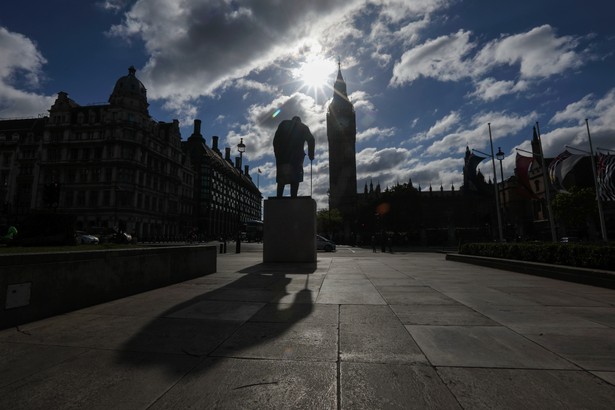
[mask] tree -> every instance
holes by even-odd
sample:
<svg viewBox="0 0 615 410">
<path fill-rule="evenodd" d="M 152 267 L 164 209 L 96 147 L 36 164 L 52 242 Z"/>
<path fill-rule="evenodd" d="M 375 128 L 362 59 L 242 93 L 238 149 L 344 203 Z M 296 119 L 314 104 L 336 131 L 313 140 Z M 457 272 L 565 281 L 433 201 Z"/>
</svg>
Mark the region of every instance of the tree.
<svg viewBox="0 0 615 410">
<path fill-rule="evenodd" d="M 317 211 L 317 220 L 318 232 L 325 234 L 332 234 L 338 230 L 342 225 L 342 216 L 339 210 L 334 208 L 330 210 L 325 208 Z"/>
<path fill-rule="evenodd" d="M 564 224 L 567 228 L 574 229 L 581 229 L 585 226 L 588 219 L 595 216 L 597 207 L 595 192 L 592 188 L 581 188 L 574 186 L 567 192 L 561 192 L 556 195 L 552 203 L 552 208 L 555 215 L 559 222 Z"/>
</svg>

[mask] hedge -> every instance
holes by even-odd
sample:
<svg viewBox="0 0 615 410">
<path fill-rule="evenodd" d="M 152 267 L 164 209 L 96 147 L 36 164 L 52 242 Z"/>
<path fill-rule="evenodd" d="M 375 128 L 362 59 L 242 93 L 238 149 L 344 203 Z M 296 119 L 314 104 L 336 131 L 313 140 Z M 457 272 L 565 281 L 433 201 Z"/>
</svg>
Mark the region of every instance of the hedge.
<svg viewBox="0 0 615 410">
<path fill-rule="evenodd" d="M 615 270 L 615 244 L 574 244 L 544 243 L 468 243 L 460 245 L 459 254 L 519 260 L 559 265 L 608 270 Z"/>
</svg>

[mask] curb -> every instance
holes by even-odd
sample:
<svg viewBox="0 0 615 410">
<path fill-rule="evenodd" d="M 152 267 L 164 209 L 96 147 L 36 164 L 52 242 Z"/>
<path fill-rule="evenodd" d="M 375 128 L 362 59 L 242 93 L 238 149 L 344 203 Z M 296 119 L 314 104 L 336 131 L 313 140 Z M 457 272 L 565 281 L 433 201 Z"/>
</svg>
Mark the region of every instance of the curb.
<svg viewBox="0 0 615 410">
<path fill-rule="evenodd" d="M 568 281 L 606 288 L 615 289 L 615 272 L 603 270 L 582 268 L 515 260 L 448 253 L 445 259 L 447 260 L 460 262 L 489 267 L 498 269 Z"/>
</svg>

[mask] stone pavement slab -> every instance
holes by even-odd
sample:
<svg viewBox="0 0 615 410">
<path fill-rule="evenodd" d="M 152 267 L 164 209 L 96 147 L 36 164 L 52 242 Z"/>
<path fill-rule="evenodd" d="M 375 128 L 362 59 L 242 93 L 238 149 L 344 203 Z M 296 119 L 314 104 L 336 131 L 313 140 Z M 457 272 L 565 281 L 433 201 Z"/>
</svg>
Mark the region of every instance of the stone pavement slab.
<svg viewBox="0 0 615 410">
<path fill-rule="evenodd" d="M 218 272 L 182 283 L 10 329 L 0 330 L 0 408 L 116 408 L 333 409 L 426 408 L 438 409 L 511 408 L 613 408 L 615 390 L 615 291 L 444 260 L 443 254 L 423 253 L 372 254 L 371 250 L 341 247 L 333 254 L 319 253 L 317 264 L 264 264 L 260 253 L 227 254 L 218 256 Z"/>
<path fill-rule="evenodd" d="M 438 368 L 438 373 L 464 408 L 471 409 L 534 409 L 538 410 L 547 409 L 613 409 L 615 387 L 588 373 L 553 370 L 491 369 L 449 368 Z"/>
<path fill-rule="evenodd" d="M 574 365 L 543 348 L 529 341 L 525 338 L 504 327 L 486 326 L 428 326 L 408 325 L 407 328 L 431 362 L 436 366 L 481 367 L 536 368 L 557 369 L 578 369 Z"/>
</svg>

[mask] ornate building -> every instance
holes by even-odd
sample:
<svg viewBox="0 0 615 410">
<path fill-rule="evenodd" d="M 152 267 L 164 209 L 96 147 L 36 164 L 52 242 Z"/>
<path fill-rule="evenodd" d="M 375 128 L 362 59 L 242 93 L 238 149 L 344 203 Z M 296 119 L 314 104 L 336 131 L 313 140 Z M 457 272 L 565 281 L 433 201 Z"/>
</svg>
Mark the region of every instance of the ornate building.
<svg viewBox="0 0 615 410">
<path fill-rule="evenodd" d="M 356 153 L 355 147 L 356 139 L 356 117 L 353 105 L 348 98 L 346 84 L 342 76 L 341 69 L 338 63 L 338 74 L 334 86 L 333 98 L 328 108 L 327 117 L 327 133 L 329 148 L 329 208 L 340 210 L 343 220 L 343 241 L 348 242 L 351 238 L 356 228 L 357 208 Z"/>
<path fill-rule="evenodd" d="M 201 138 L 196 144 L 181 140 L 178 120 L 167 123 L 150 118 L 145 86 L 136 77 L 134 67 L 130 67 L 127 75 L 118 79 L 107 104 L 81 106 L 61 91 L 50 109 L 48 117 L 0 121 L 0 202 L 2 206 L 0 224 L 17 224 L 29 215 L 44 212 L 74 216 L 76 229 L 95 232 L 113 228 L 135 234 L 139 238 L 183 238 L 195 229 L 203 237 L 234 235 L 243 221 L 260 217 L 260 194 L 248 175 L 229 161 L 223 161 L 213 155 L 200 136 L 200 121 L 195 121 L 195 138 Z M 223 209 L 220 213 L 209 211 Z M 224 214 L 223 221 L 217 220 Z"/>
</svg>

